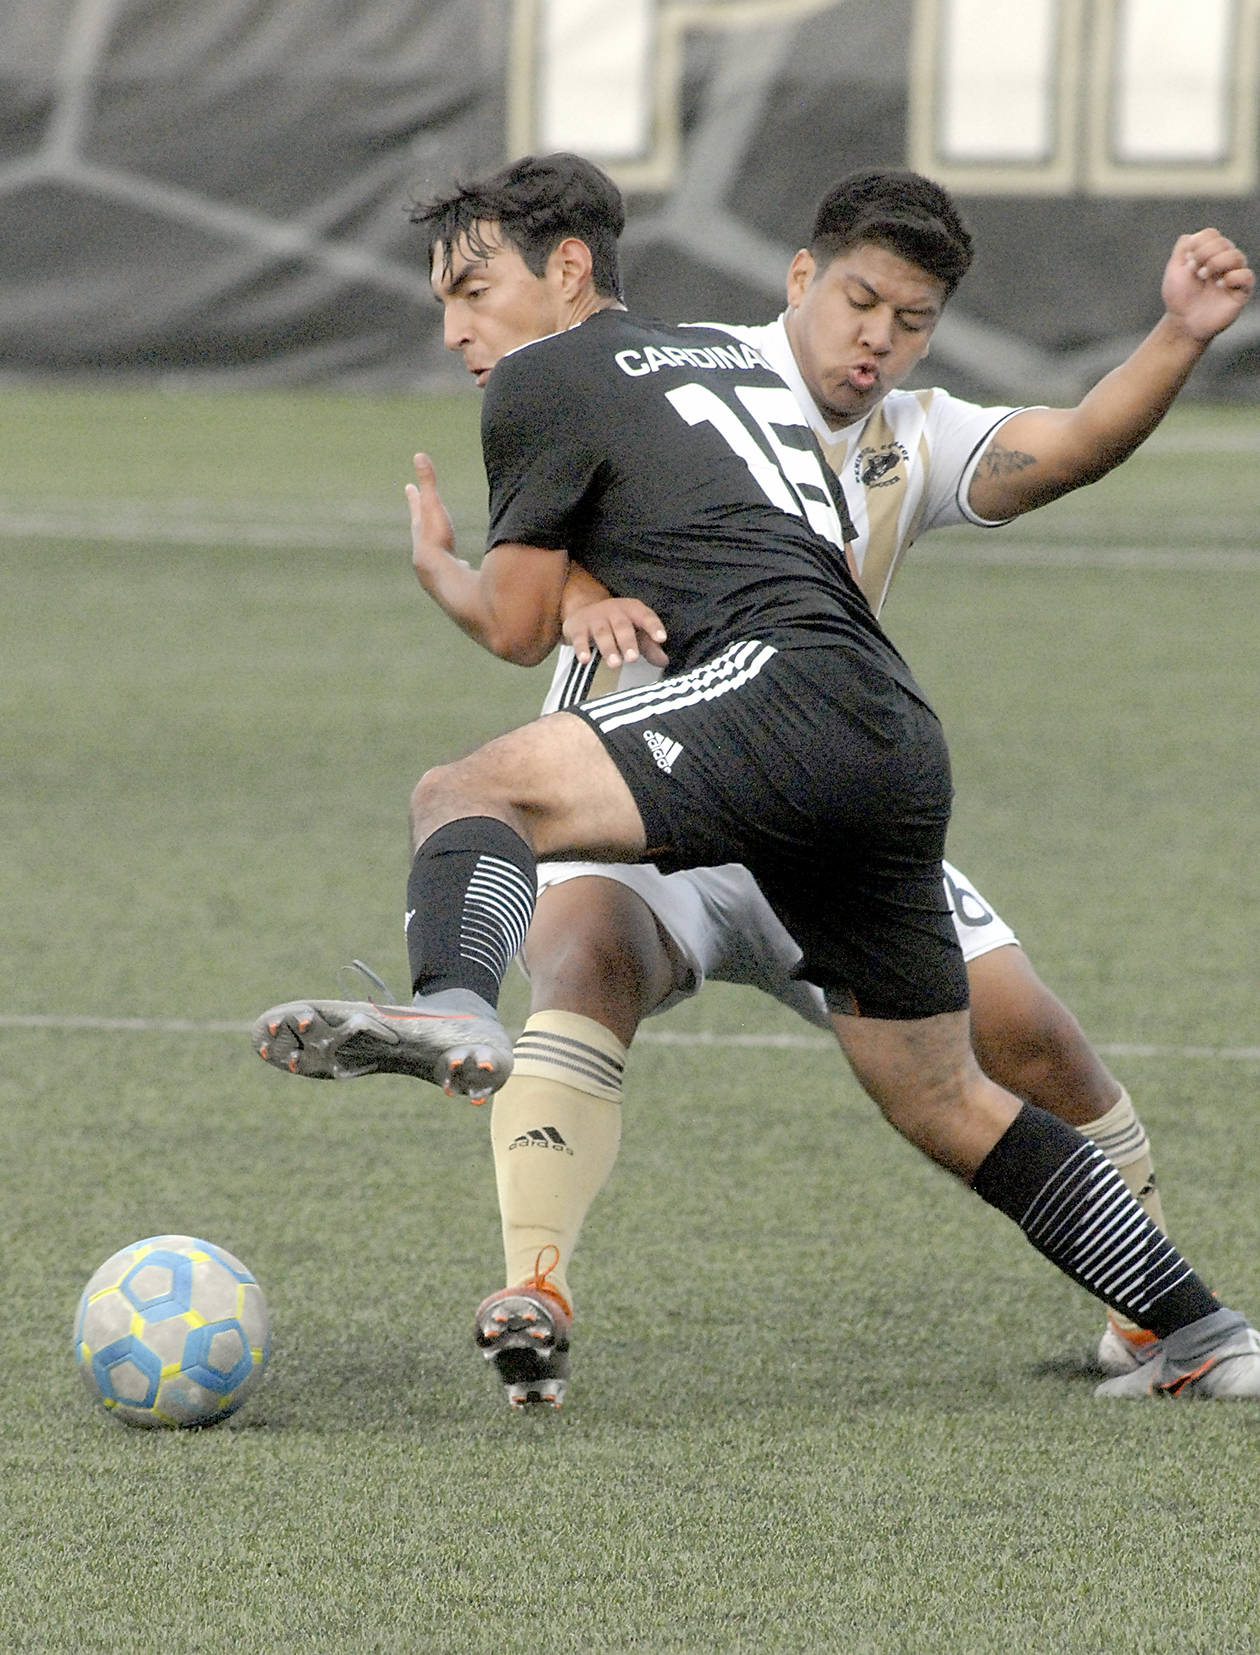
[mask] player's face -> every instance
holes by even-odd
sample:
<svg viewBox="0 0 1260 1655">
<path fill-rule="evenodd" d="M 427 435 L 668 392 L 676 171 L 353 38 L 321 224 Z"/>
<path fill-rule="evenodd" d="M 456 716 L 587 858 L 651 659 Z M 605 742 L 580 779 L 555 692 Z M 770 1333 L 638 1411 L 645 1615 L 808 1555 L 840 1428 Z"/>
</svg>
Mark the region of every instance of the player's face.
<svg viewBox="0 0 1260 1655">
<path fill-rule="evenodd" d="M 837 427 L 866 415 L 887 393 L 897 387 L 925 355 L 947 294 L 943 282 L 880 245 L 865 243 L 838 255 L 821 268 L 805 249 L 797 253 L 789 270 L 787 331 L 802 378 L 826 418 Z"/>
<path fill-rule="evenodd" d="M 444 341 L 448 349 L 460 351 L 478 386 L 483 386 L 497 360 L 512 350 L 564 327 L 563 290 L 550 261 L 542 277 L 532 274 L 518 250 L 501 240 L 493 225 L 478 225 L 478 237 L 489 251 L 473 252 L 462 239 L 453 247 L 449 274 L 444 269 L 444 250 L 441 244 L 435 246 L 430 283 L 444 310 Z"/>
</svg>

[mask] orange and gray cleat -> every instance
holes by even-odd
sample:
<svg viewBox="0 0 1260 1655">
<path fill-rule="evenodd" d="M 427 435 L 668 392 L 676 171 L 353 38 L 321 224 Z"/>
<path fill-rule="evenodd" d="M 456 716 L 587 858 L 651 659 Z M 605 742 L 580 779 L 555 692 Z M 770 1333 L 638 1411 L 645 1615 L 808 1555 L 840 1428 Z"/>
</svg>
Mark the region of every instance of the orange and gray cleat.
<svg viewBox="0 0 1260 1655">
<path fill-rule="evenodd" d="M 1129 1372 L 1109 1379 L 1095 1389 L 1096 1398 L 1188 1398 L 1236 1400 L 1260 1400 L 1260 1334 L 1237 1312 L 1222 1308 L 1151 1343 L 1139 1364 Z"/>
<path fill-rule="evenodd" d="M 1109 1377 L 1121 1376 L 1137 1368 L 1150 1352 L 1150 1348 L 1156 1341 L 1156 1336 L 1149 1331 L 1122 1324 L 1108 1311 L 1106 1326 L 1098 1344 L 1097 1359 L 1100 1370 Z"/>
<path fill-rule="evenodd" d="M 558 1409 L 562 1406 L 569 1372 L 569 1339 L 573 1312 L 567 1300 L 545 1280 L 559 1257 L 545 1270 L 539 1269 L 545 1251 L 557 1252 L 555 1247 L 539 1252 L 533 1275 L 521 1284 L 500 1289 L 483 1300 L 475 1315 L 475 1339 L 487 1361 L 492 1362 L 504 1386 L 509 1407 L 521 1410 L 532 1404 Z"/>
<path fill-rule="evenodd" d="M 448 1095 L 463 1094 L 478 1104 L 505 1083 L 512 1070 L 512 1044 L 491 1006 L 472 991 L 455 989 L 420 998 L 408 1007 L 360 1001 L 297 1001 L 274 1007 L 256 1020 L 251 1034 L 254 1048 L 265 1062 L 306 1078 L 344 1080 L 379 1073 L 408 1075 L 438 1084 Z"/>
</svg>

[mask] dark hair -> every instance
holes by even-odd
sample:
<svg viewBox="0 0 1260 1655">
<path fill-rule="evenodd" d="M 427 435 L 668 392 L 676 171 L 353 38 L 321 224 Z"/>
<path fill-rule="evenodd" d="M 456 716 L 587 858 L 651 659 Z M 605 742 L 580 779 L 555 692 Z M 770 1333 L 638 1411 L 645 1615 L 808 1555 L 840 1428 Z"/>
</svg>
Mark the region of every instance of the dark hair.
<svg viewBox="0 0 1260 1655">
<path fill-rule="evenodd" d="M 910 170 L 870 169 L 847 174 L 825 195 L 816 212 L 810 250 L 817 264 L 825 266 L 838 254 L 862 243 L 877 243 L 945 283 L 947 297 L 951 295 L 972 262 L 973 242 L 949 194 L 932 180 Z"/>
<path fill-rule="evenodd" d="M 553 250 L 570 235 L 584 242 L 592 254 L 594 288 L 601 296 L 622 299 L 617 242 L 626 221 L 621 191 L 602 170 L 578 155 L 560 152 L 546 155 L 522 157 L 486 179 L 456 185 L 453 194 L 414 205 L 409 221 L 429 228 L 428 256 L 431 265 L 435 247 L 442 243 L 444 273 L 450 274 L 453 245 L 462 238 L 473 253 L 483 257 L 494 249 L 477 230 L 479 225 L 495 224 L 503 241 L 517 249 L 531 273 L 540 277 Z"/>
</svg>

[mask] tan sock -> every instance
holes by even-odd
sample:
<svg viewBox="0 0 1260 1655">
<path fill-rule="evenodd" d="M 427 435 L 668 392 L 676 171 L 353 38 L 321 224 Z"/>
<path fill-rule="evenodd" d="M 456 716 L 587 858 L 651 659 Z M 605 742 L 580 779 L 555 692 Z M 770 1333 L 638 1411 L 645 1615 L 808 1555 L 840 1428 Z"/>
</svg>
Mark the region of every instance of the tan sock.
<svg viewBox="0 0 1260 1655">
<path fill-rule="evenodd" d="M 610 1175 L 618 1152 L 621 1128 L 621 1085 L 626 1049 L 612 1033 L 594 1020 L 569 1012 L 547 1011 L 531 1015 L 516 1045 L 513 1077 L 494 1096 L 491 1130 L 504 1248 L 506 1285 L 514 1285 L 534 1276 L 541 1252 L 544 1272 L 553 1250 L 559 1255 L 546 1280 L 572 1304 L 567 1272 L 586 1212 Z"/>
<path fill-rule="evenodd" d="M 1122 1088 L 1119 1100 L 1105 1115 L 1080 1127 L 1083 1134 L 1090 1138 L 1116 1167 L 1128 1187 L 1150 1218 L 1162 1231 L 1167 1232 L 1152 1159 L 1150 1143 L 1126 1090 Z M 1136 1330 L 1137 1325 L 1110 1309 L 1109 1316 L 1123 1330 Z"/>
</svg>

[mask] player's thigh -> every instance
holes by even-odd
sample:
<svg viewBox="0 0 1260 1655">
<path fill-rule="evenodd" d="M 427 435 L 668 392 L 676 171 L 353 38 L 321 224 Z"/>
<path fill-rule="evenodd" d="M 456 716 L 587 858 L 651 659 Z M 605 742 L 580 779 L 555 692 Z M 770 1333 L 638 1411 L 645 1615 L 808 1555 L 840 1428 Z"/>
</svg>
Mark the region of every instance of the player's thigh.
<svg viewBox="0 0 1260 1655">
<path fill-rule="evenodd" d="M 539 858 L 574 852 L 634 856 L 644 848 L 643 824 L 634 797 L 598 737 L 584 721 L 567 712 L 556 712 L 489 741 L 469 755 L 426 772 L 412 793 L 412 835 L 417 842 L 451 820 L 482 814 L 505 820 L 528 838 Z"/>
<path fill-rule="evenodd" d="M 653 910 L 636 890 L 615 876 L 583 863 L 583 873 L 543 885 L 526 941 L 523 964 L 531 984 L 531 1010 L 563 1009 L 589 1017 L 611 1029 L 625 1045 L 631 1042 L 640 1020 L 664 1002 L 674 987 L 676 966 Z"/>
</svg>

